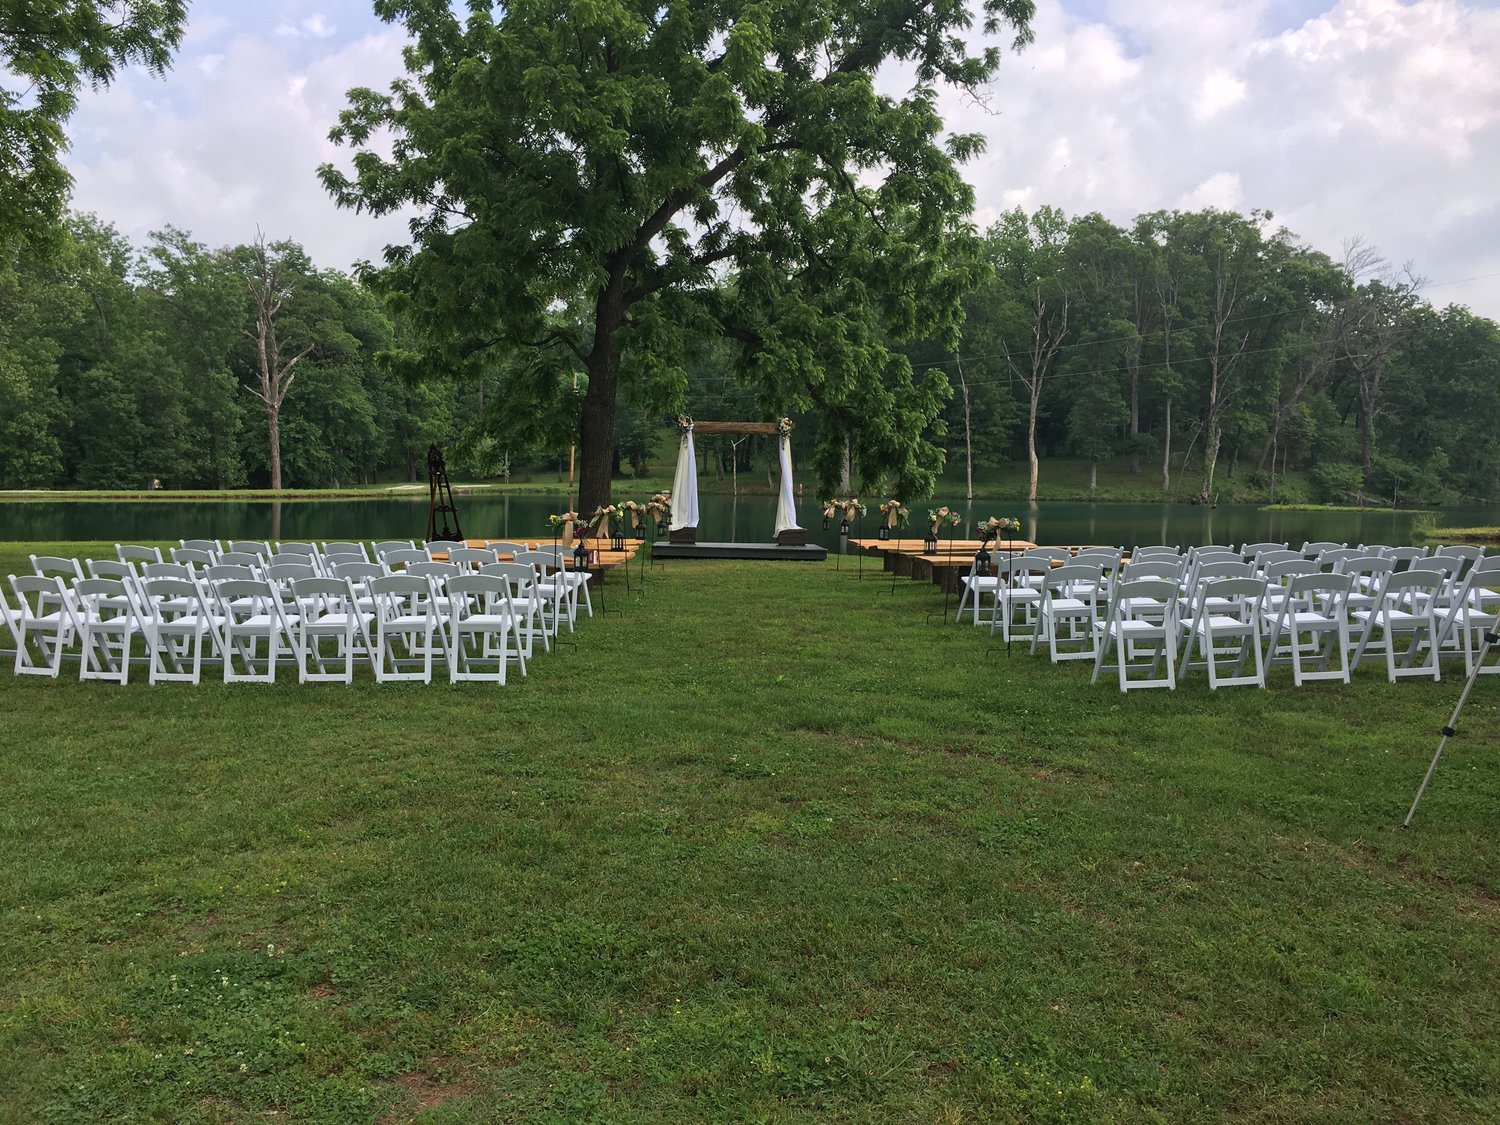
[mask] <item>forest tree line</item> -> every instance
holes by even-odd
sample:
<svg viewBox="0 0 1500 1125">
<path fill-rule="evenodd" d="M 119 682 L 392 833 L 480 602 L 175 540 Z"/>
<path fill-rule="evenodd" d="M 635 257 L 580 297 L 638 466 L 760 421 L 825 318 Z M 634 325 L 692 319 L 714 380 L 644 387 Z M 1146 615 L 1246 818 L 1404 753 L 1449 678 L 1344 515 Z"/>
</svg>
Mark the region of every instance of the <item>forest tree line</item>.
<svg viewBox="0 0 1500 1125">
<path fill-rule="evenodd" d="M 1123 228 L 1095 214 L 1072 218 L 1049 208 L 1009 212 L 980 239 L 988 268 L 964 301 L 965 321 L 958 350 L 918 345 L 902 349 L 919 373 L 942 374 L 951 394 L 929 437 L 946 450 L 950 482 L 1016 458 L 1029 464 L 1033 493 L 1050 457 L 1119 461 L 1172 497 L 1211 500 L 1236 481 L 1289 498 L 1333 501 L 1495 499 L 1500 493 L 1494 432 L 1500 419 L 1500 335 L 1494 321 L 1425 299 L 1422 280 L 1356 241 L 1333 255 L 1307 246 L 1262 213 L 1155 212 Z M 380 357 L 402 338 L 400 318 L 354 276 L 317 267 L 296 243 L 264 241 L 214 250 L 171 228 L 138 247 L 92 216 L 73 214 L 51 238 L 7 243 L 0 259 L 0 488 L 136 488 L 339 487 L 422 477 L 428 444 L 442 443 L 459 478 L 554 470 L 575 440 L 581 377 L 549 412 L 528 407 L 523 369 L 503 367 L 461 384 L 432 371 L 398 379 Z M 742 384 L 713 346 L 685 358 L 681 409 L 700 417 L 755 418 L 763 413 L 756 388 Z M 615 423 L 615 471 L 643 475 L 669 440 L 669 417 L 625 402 Z M 764 468 L 770 448 L 709 442 L 702 454 L 724 477 Z M 869 420 L 798 416 L 800 451 L 821 425 L 859 426 Z M 883 487 L 881 480 L 818 480 L 820 490 Z"/>
</svg>

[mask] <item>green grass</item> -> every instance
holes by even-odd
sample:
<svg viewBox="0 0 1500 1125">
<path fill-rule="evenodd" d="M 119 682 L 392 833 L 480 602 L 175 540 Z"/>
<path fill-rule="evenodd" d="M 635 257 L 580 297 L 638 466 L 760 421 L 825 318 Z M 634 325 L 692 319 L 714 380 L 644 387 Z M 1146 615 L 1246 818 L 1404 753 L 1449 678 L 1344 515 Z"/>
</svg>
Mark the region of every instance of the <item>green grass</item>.
<svg viewBox="0 0 1500 1125">
<path fill-rule="evenodd" d="M 1263 506 L 1263 510 L 1269 511 L 1296 512 L 1353 512 L 1390 511 L 1389 506 L 1379 505 L 1340 505 L 1318 504 L 1273 504 Z M 1438 514 L 1436 510 L 1402 508 L 1395 511 L 1414 516 L 1434 516 Z"/>
<path fill-rule="evenodd" d="M 657 568 L 644 595 L 610 582 L 611 611 L 511 686 L 114 686 L 0 677 L 0 978 L 0 1121 L 64 1121 L 338 1121 L 423 1120 L 1453 1121 L 1500 1117 L 1500 894 L 1496 692 L 1481 682 L 1413 831 L 1397 827 L 1459 685 L 1386 682 L 1367 670 L 1352 684 L 1208 692 L 1200 676 L 1175 694 L 1090 687 L 1086 670 L 988 650 L 987 633 L 923 621 L 941 595 L 844 565 L 677 563 Z M 0 574 L 35 548 L 5 545 Z"/>
<path fill-rule="evenodd" d="M 1444 543 L 1463 542 L 1491 544 L 1500 543 L 1500 527 L 1445 528 L 1419 525 L 1412 530 L 1415 538 Z"/>
</svg>

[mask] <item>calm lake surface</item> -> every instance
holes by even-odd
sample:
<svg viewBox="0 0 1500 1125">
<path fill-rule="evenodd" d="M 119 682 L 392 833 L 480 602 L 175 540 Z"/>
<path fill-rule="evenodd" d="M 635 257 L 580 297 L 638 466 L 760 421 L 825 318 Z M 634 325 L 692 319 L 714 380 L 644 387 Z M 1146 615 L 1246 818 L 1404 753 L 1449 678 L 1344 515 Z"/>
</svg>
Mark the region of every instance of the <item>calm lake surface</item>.
<svg viewBox="0 0 1500 1125">
<path fill-rule="evenodd" d="M 426 526 L 426 497 L 408 499 L 233 502 L 21 502 L 0 504 L 0 541 L 97 540 L 128 542 L 186 538 L 315 540 L 421 538 Z M 967 509 L 965 527 L 988 515 L 1017 516 L 1023 521 L 1023 537 L 1044 544 L 1104 544 L 1130 546 L 1146 543 L 1206 544 L 1269 540 L 1301 544 L 1305 539 L 1406 544 L 1411 538 L 1413 514 L 1375 510 L 1360 512 L 1266 512 L 1253 505 L 1225 505 L 1213 510 L 1189 505 L 1042 503 L 1029 510 L 1024 502 L 979 500 Z M 470 538 L 544 535 L 547 515 L 565 509 L 564 494 L 516 496 L 487 495 L 457 498 L 464 533 Z M 699 541 L 764 542 L 772 538 L 776 498 L 765 495 L 742 496 L 704 495 L 700 497 Z M 1444 526 L 1500 525 L 1500 507 L 1445 508 L 1439 521 Z M 837 550 L 837 524 L 825 532 L 818 506 L 806 500 L 799 505 L 799 520 L 809 528 L 809 540 Z M 927 504 L 913 509 L 913 526 L 903 534 L 917 538 Z M 876 524 L 872 514 L 856 532 L 874 537 Z"/>
</svg>

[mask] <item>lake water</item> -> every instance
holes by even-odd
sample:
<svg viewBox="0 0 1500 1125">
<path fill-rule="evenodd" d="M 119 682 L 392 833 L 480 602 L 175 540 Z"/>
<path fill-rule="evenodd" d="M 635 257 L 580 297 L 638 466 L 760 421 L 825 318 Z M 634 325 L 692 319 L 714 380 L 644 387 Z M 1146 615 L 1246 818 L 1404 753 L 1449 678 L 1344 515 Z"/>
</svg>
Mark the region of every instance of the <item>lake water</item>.
<svg viewBox="0 0 1500 1125">
<path fill-rule="evenodd" d="M 0 504 L 0 541 L 94 540 L 130 542 L 186 538 L 319 540 L 420 538 L 425 528 L 427 505 L 425 496 L 409 499 L 230 502 L 21 502 Z M 966 510 L 965 528 L 988 515 L 1020 517 L 1023 537 L 1044 544 L 1107 544 L 1125 546 L 1148 543 L 1206 544 L 1269 540 L 1299 544 L 1308 539 L 1399 544 L 1410 542 L 1413 514 L 1375 510 L 1356 512 L 1268 512 L 1252 505 L 1228 505 L 1213 509 L 1187 505 L 1042 503 L 1029 510 L 1024 502 L 979 500 Z M 471 538 L 534 537 L 545 533 L 547 514 L 565 509 L 565 495 L 487 495 L 457 498 L 464 533 Z M 760 494 L 737 498 L 717 494 L 700 496 L 700 541 L 765 542 L 772 538 L 776 498 Z M 1500 508 L 1446 508 L 1438 522 L 1446 526 L 1500 525 Z M 806 500 L 798 511 L 812 541 L 837 550 L 837 524 L 825 532 L 818 507 Z M 913 526 L 904 533 L 916 538 L 927 505 L 913 509 Z M 876 524 L 873 512 L 857 531 L 873 538 Z"/>
</svg>

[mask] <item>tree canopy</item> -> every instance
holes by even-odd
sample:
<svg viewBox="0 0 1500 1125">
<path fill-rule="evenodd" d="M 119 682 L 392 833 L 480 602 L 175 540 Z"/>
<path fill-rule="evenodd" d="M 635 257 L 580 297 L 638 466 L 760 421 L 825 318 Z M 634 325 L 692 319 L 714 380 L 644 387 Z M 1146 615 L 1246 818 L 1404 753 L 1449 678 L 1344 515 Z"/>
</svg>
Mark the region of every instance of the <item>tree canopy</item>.
<svg viewBox="0 0 1500 1125">
<path fill-rule="evenodd" d="M 107 86 L 122 65 L 139 64 L 158 74 L 166 69 L 182 37 L 187 0 L 0 0 L 0 238 L 18 233 L 33 237 L 52 230 L 65 205 L 71 181 L 59 158 L 68 145 L 63 127 L 76 106 L 78 92 L 84 85 Z"/>
<path fill-rule="evenodd" d="M 999 48 L 969 49 L 974 13 L 965 0 L 679 0 L 667 5 L 616 0 L 501 4 L 472 0 L 463 19 L 446 0 L 377 0 L 376 12 L 410 31 L 406 77 L 385 93 L 356 88 L 332 136 L 355 150 L 351 174 L 325 165 L 322 180 L 339 203 L 379 214 L 415 206 L 411 244 L 389 247 L 377 284 L 409 323 L 419 347 L 393 357 L 398 369 L 474 373 L 523 351 L 535 396 L 578 411 L 584 508 L 607 501 L 617 394 L 663 408 L 680 400 L 687 382 L 682 359 L 693 342 L 715 337 L 734 342 L 733 376 L 753 388 L 766 415 L 813 407 L 823 417 L 816 463 L 826 481 L 849 453 L 913 491 L 928 490 L 942 458 L 925 437 L 948 392 L 940 372 L 917 376 L 892 342 L 922 337 L 957 341 L 961 297 L 982 271 L 967 218 L 973 198 L 958 165 L 981 147 L 978 136 L 946 136 L 935 105 L 940 84 L 977 89 L 999 66 Z M 1029 39 L 1032 0 L 983 0 L 983 31 L 1021 45 Z M 908 86 L 900 95 L 882 93 L 875 72 L 886 66 Z M 585 377 L 581 401 L 567 395 L 574 373 Z"/>
</svg>

